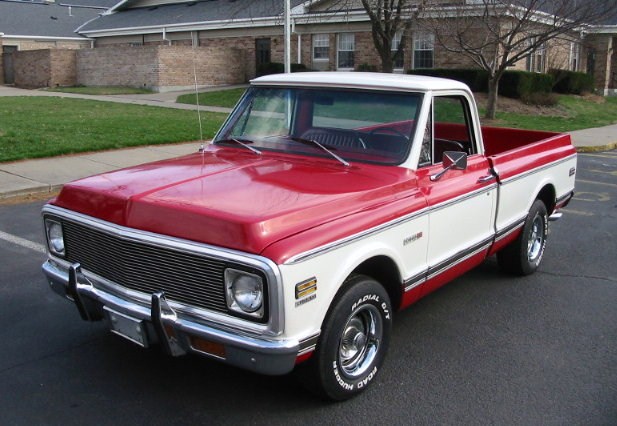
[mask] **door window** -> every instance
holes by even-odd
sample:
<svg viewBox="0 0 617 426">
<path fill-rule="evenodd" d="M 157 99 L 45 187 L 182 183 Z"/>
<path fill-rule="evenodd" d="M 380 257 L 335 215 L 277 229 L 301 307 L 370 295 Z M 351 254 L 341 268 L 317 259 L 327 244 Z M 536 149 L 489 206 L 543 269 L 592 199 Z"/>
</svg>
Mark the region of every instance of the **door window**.
<svg viewBox="0 0 617 426">
<path fill-rule="evenodd" d="M 463 96 L 437 96 L 433 98 L 432 112 L 427 123 L 420 156 L 419 166 L 423 166 L 441 163 L 445 151 L 459 151 L 470 155 L 475 153 L 475 147 L 470 113 L 467 102 Z"/>
</svg>

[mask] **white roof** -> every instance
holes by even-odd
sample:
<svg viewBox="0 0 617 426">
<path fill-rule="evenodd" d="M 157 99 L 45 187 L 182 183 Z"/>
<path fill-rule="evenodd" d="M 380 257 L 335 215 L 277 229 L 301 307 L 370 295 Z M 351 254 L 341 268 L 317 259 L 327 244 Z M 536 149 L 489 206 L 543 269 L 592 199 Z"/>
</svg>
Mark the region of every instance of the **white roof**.
<svg viewBox="0 0 617 426">
<path fill-rule="evenodd" d="M 303 73 L 276 74 L 260 77 L 251 81 L 251 85 L 272 85 L 326 87 L 358 88 L 365 89 L 388 90 L 417 91 L 425 92 L 430 91 L 459 90 L 469 91 L 468 86 L 461 82 L 454 80 L 425 76 L 401 74 L 373 73 L 363 72 L 301 72 Z"/>
</svg>

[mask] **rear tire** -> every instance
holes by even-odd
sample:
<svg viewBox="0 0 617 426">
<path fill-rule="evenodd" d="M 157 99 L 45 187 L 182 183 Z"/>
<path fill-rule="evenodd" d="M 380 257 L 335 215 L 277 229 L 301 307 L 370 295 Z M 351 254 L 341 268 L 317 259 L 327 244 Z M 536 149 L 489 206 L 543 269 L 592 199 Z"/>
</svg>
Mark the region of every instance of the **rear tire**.
<svg viewBox="0 0 617 426">
<path fill-rule="evenodd" d="M 538 199 L 534 201 L 526 219 L 522 232 L 516 240 L 506 247 L 497 253 L 498 264 L 503 271 L 511 274 L 523 276 L 528 275 L 536 271 L 540 264 L 545 250 L 548 234 L 548 214 L 544 202 Z"/>
<path fill-rule="evenodd" d="M 336 401 L 346 400 L 362 392 L 374 379 L 384 360 L 390 339 L 392 320 L 392 311 L 389 297 L 384 288 L 377 281 L 362 275 L 354 275 L 347 280 L 342 291 L 335 299 L 325 319 L 320 338 L 314 353 L 308 361 L 299 367 L 297 373 L 303 384 L 311 391 L 324 398 Z"/>
</svg>

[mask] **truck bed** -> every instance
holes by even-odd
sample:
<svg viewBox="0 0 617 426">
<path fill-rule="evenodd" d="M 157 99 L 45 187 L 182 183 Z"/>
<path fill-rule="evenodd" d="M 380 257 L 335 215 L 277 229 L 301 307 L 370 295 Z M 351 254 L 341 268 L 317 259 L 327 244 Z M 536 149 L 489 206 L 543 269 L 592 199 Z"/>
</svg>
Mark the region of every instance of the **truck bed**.
<svg viewBox="0 0 617 426">
<path fill-rule="evenodd" d="M 489 159 L 494 169 L 498 171 L 500 180 L 504 180 L 533 169 L 538 168 L 576 153 L 569 134 L 541 131 L 533 131 L 508 128 L 482 127 L 482 134 L 484 142 L 485 154 Z"/>
</svg>

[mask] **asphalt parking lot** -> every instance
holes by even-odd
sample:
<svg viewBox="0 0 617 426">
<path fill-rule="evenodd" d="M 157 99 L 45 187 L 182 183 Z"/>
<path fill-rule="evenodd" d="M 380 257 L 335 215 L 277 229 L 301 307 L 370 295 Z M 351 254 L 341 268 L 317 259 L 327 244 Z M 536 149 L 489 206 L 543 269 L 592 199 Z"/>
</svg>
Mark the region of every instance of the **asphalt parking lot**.
<svg viewBox="0 0 617 426">
<path fill-rule="evenodd" d="M 292 376 L 264 377 L 196 357 L 168 358 L 156 349 L 144 350 L 109 333 L 102 323 L 82 323 L 74 306 L 50 292 L 41 272 L 43 235 L 39 214 L 43 201 L 0 205 L 0 425 L 240 424 L 324 424 L 384 424 L 615 425 L 617 417 L 617 151 L 580 155 L 577 176 L 577 194 L 560 221 L 552 223 L 547 250 L 540 270 L 532 276 L 517 279 L 500 274 L 494 258 L 396 316 L 389 355 L 378 379 L 368 391 L 353 400 L 337 404 L 325 403 L 304 392 Z"/>
</svg>

